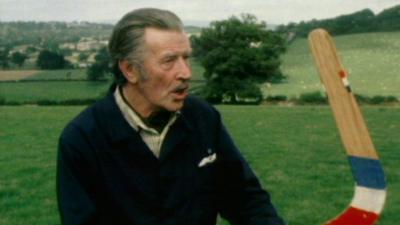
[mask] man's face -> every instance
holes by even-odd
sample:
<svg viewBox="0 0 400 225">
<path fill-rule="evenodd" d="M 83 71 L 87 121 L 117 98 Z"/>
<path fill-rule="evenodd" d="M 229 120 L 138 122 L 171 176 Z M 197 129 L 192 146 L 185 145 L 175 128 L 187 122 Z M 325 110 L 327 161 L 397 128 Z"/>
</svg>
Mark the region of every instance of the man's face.
<svg viewBox="0 0 400 225">
<path fill-rule="evenodd" d="M 191 70 L 188 59 L 191 53 L 191 49 L 189 40 L 185 33 L 176 31 L 170 31 L 151 28 L 146 28 L 145 33 L 145 48 L 143 69 L 145 73 L 145 78 L 140 79 L 138 82 L 139 91 L 147 105 L 146 108 L 153 112 L 163 109 L 170 111 L 176 111 L 182 108 L 184 100 L 188 94 L 189 85 L 188 82 L 191 77 Z"/>
</svg>

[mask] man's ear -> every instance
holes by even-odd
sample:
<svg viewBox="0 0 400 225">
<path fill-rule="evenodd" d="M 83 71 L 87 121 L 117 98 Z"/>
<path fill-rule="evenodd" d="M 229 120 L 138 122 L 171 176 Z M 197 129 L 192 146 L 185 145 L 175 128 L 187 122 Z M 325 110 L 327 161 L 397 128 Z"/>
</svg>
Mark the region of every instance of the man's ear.
<svg viewBox="0 0 400 225">
<path fill-rule="evenodd" d="M 139 78 L 139 74 L 136 68 L 130 63 L 126 60 L 125 59 L 119 61 L 119 68 L 122 73 L 127 80 L 129 82 L 134 84 L 138 82 Z"/>
</svg>

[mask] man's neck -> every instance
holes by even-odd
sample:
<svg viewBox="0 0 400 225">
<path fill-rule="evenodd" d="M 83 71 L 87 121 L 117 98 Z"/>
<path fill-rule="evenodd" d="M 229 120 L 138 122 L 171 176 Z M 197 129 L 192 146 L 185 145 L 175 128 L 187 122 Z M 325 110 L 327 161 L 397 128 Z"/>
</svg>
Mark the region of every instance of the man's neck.
<svg viewBox="0 0 400 225">
<path fill-rule="evenodd" d="M 122 86 L 120 90 L 120 93 L 125 102 L 144 120 L 158 113 L 158 111 L 162 111 L 160 110 L 156 110 L 151 107 L 149 107 L 144 98 L 140 96 L 140 93 L 134 88 L 131 85 L 127 84 L 123 86 Z"/>
<path fill-rule="evenodd" d="M 143 110 L 144 109 L 139 107 L 141 106 L 141 102 L 136 100 L 140 100 L 142 98 L 135 98 L 133 97 L 129 98 L 130 89 L 129 89 L 126 84 L 125 86 L 119 88 L 120 94 L 123 100 L 140 118 L 147 126 L 155 129 L 159 132 L 161 132 L 168 123 L 172 116 L 172 113 L 165 110 L 159 110 L 155 111 L 147 110 Z M 141 113 L 139 110 L 142 109 Z"/>
</svg>

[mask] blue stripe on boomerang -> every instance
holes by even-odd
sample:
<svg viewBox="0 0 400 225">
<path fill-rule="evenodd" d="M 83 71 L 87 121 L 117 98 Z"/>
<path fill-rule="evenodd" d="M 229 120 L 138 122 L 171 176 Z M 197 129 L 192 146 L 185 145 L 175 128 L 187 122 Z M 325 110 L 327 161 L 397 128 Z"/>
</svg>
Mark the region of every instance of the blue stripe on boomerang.
<svg viewBox="0 0 400 225">
<path fill-rule="evenodd" d="M 352 156 L 348 156 L 349 161 L 351 165 L 354 178 L 358 186 L 362 186 L 364 187 L 378 189 L 386 189 L 386 184 L 384 174 L 380 161 L 372 159 Z"/>
</svg>

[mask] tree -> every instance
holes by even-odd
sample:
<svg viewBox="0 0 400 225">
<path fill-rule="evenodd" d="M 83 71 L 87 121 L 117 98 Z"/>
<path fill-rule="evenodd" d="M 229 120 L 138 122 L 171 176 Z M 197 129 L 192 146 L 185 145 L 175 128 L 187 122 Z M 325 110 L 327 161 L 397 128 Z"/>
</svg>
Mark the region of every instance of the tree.
<svg viewBox="0 0 400 225">
<path fill-rule="evenodd" d="M 33 46 L 28 46 L 26 50 L 26 53 L 31 54 L 37 52 L 37 48 Z"/>
<path fill-rule="evenodd" d="M 78 60 L 82 62 L 82 61 L 86 61 L 89 57 L 89 54 L 85 53 L 80 53 L 78 56 Z"/>
<path fill-rule="evenodd" d="M 398 5 L 391 8 L 383 10 L 382 12 L 377 15 L 376 19 L 377 29 L 380 31 L 399 31 L 400 29 L 400 5 Z"/>
<path fill-rule="evenodd" d="M 25 61 L 28 57 L 27 55 L 19 52 L 13 52 L 11 56 L 11 61 L 15 64 L 19 66 L 17 67 L 22 67 L 22 65 L 23 65 Z"/>
<path fill-rule="evenodd" d="M 7 47 L 0 47 L 0 64 L 3 69 L 9 68 L 9 52 L 10 48 L 6 46 Z"/>
<path fill-rule="evenodd" d="M 110 63 L 111 59 L 108 52 L 106 47 L 102 47 L 98 52 L 95 57 L 95 63 L 90 66 L 87 70 L 87 76 L 88 80 L 95 81 L 104 79 L 107 74 L 111 73 Z"/>
<path fill-rule="evenodd" d="M 55 37 L 54 38 L 55 34 L 49 34 L 49 36 L 44 38 L 43 39 L 41 44 L 42 48 L 47 49 L 52 52 L 60 52 L 59 42 Z"/>
<path fill-rule="evenodd" d="M 240 19 L 234 16 L 226 20 L 212 22 L 210 28 L 203 29 L 200 36 L 192 36 L 191 40 L 194 51 L 194 56 L 198 58 L 205 69 L 204 76 L 206 80 L 206 84 L 203 93 L 207 100 L 219 103 L 224 98 L 231 102 L 235 102 L 242 98 L 262 98 L 261 91 L 258 84 L 268 81 L 271 82 L 278 82 L 284 78 L 279 68 L 280 64 L 280 54 L 285 51 L 285 42 L 284 38 L 274 31 L 267 30 L 265 22 L 259 22 L 255 16 L 248 14 L 243 14 Z"/>
<path fill-rule="evenodd" d="M 38 58 L 36 63 L 39 68 L 44 69 L 60 69 L 64 68 L 68 66 L 68 62 L 64 59 L 64 56 L 54 52 L 52 52 L 48 50 L 42 50 L 39 54 Z"/>
</svg>

